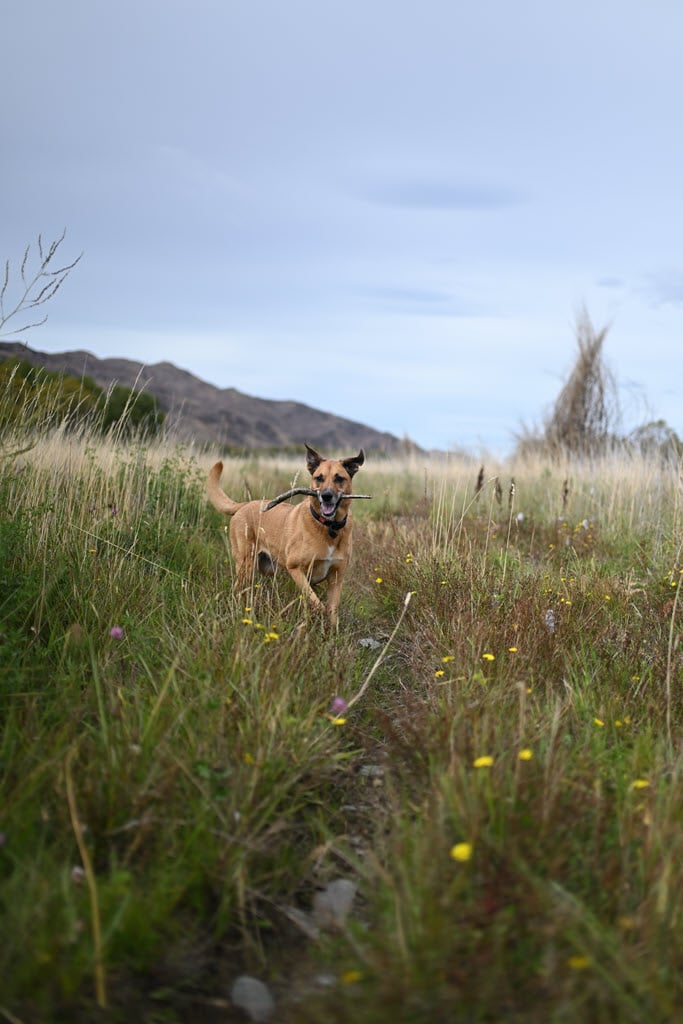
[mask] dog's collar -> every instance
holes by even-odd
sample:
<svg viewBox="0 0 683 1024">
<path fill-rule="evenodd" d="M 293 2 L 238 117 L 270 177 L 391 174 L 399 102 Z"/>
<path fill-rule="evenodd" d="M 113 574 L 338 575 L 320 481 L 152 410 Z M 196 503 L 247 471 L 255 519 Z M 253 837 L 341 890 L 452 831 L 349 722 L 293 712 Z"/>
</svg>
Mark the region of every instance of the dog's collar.
<svg viewBox="0 0 683 1024">
<path fill-rule="evenodd" d="M 313 517 L 322 525 L 327 528 L 328 534 L 332 539 L 336 538 L 337 534 L 346 526 L 348 518 L 348 513 L 342 520 L 330 519 L 317 512 L 311 503 L 309 503 L 309 508 Z"/>
</svg>

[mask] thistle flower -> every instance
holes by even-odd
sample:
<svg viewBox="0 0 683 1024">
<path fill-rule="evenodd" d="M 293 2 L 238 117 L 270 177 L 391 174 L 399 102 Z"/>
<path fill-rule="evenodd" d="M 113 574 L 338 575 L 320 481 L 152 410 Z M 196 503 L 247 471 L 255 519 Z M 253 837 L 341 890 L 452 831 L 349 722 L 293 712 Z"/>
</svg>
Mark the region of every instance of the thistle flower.
<svg viewBox="0 0 683 1024">
<path fill-rule="evenodd" d="M 330 712 L 324 716 L 335 726 L 342 726 L 346 724 L 346 719 L 344 715 L 348 707 L 347 700 L 337 695 L 332 701 L 330 707 Z"/>
<path fill-rule="evenodd" d="M 118 625 L 115 625 L 110 628 L 109 633 L 110 637 L 114 639 L 119 640 L 124 637 L 124 628 Z"/>
<path fill-rule="evenodd" d="M 343 714 L 346 712 L 348 705 L 346 700 L 340 696 L 336 696 L 332 701 L 330 710 L 333 715 L 338 716 Z"/>
</svg>

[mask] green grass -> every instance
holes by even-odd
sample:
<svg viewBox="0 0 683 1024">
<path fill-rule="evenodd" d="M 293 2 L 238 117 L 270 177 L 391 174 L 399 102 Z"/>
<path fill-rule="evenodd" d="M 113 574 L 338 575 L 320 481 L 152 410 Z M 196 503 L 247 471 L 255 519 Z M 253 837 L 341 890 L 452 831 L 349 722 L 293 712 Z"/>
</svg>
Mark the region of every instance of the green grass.
<svg viewBox="0 0 683 1024">
<path fill-rule="evenodd" d="M 450 460 L 381 462 L 363 468 L 358 489 L 375 497 L 354 506 L 354 553 L 336 635 L 308 619 L 289 580 L 266 581 L 235 598 L 225 522 L 204 500 L 204 478 L 212 460 L 187 448 L 118 444 L 63 433 L 32 441 L 20 434 L 5 440 L 0 466 L 0 898 L 4 940 L 0 947 L 0 1019 L 28 1022 L 240 1020 L 228 997 L 233 979 L 247 971 L 267 982 L 276 1000 L 276 1020 L 308 1024 L 459 1021 L 673 1021 L 683 1005 L 683 846 L 681 654 L 682 500 L 679 469 L 624 458 L 568 467 L 531 462 L 497 467 L 475 495 L 478 466 Z M 226 461 L 224 484 L 233 497 L 275 495 L 303 473 L 303 457 Z M 315 893 L 337 876 L 354 880 L 359 890 L 348 925 L 312 939 L 297 914 L 310 913 Z M 360 694 L 341 724 L 332 720 L 331 701 Z"/>
</svg>

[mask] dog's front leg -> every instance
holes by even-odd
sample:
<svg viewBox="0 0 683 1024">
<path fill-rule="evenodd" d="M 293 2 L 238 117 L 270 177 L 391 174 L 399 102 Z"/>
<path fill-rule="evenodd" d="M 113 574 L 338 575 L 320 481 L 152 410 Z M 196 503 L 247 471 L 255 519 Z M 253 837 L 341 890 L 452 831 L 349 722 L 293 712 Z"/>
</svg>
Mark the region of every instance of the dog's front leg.
<svg viewBox="0 0 683 1024">
<path fill-rule="evenodd" d="M 331 569 L 328 579 L 328 587 L 326 603 L 326 611 L 331 625 L 336 627 L 338 622 L 338 609 L 340 601 L 344 577 L 344 571 L 336 567 Z"/>
<path fill-rule="evenodd" d="M 288 568 L 289 574 L 304 595 L 308 600 L 310 608 L 315 611 L 320 611 L 323 607 L 322 603 L 311 585 L 308 574 L 299 568 Z"/>
</svg>

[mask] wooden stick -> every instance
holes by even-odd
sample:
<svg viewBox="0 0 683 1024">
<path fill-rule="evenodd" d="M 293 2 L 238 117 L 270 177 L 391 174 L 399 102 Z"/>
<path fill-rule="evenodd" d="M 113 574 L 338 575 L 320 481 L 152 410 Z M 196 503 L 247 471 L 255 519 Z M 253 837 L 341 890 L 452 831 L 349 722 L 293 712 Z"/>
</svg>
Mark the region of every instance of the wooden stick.
<svg viewBox="0 0 683 1024">
<path fill-rule="evenodd" d="M 319 497 L 319 492 L 309 488 L 300 487 L 292 489 L 271 500 L 262 511 L 268 511 L 280 503 L 296 495 L 306 495 L 315 497 Z M 364 499 L 371 499 L 372 495 L 358 494 L 352 494 L 343 495 L 343 500 L 359 498 Z"/>
</svg>

